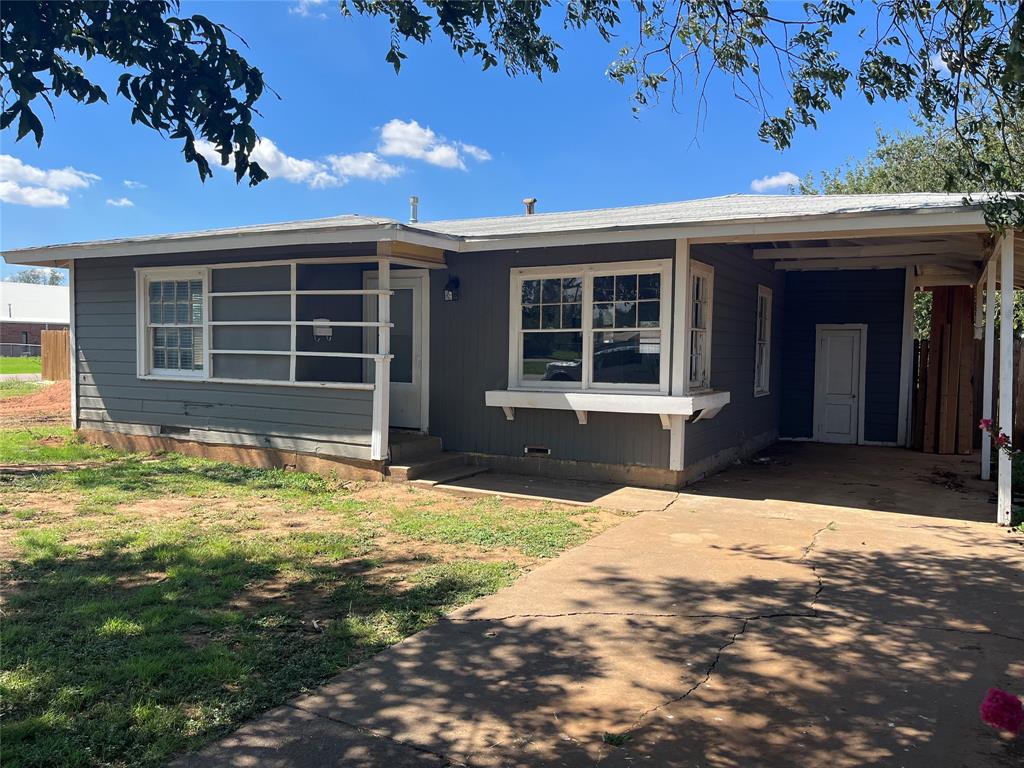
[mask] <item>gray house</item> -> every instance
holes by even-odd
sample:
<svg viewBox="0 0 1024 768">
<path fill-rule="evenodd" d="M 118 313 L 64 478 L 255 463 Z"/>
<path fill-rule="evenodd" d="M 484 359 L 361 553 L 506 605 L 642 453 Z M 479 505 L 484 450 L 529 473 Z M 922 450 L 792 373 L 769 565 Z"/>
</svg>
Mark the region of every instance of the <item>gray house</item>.
<svg viewBox="0 0 1024 768">
<path fill-rule="evenodd" d="M 912 296 L 919 287 L 1014 279 L 1021 234 L 1008 233 L 994 243 L 980 212 L 955 195 L 912 195 L 795 197 L 742 195 L 614 209 L 414 223 L 356 216 L 26 249 L 4 254 L 14 264 L 71 266 L 74 349 L 74 422 L 84 435 L 142 448 L 169 447 L 268 463 L 329 466 L 343 476 L 408 476 L 477 465 L 522 472 L 678 487 L 781 439 L 899 446 L 907 445 L 912 363 Z"/>
</svg>

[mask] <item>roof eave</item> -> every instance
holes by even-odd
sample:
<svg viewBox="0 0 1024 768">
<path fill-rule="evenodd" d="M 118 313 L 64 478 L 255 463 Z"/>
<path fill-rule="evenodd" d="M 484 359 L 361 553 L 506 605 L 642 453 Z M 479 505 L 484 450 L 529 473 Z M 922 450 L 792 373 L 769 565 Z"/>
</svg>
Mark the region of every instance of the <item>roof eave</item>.
<svg viewBox="0 0 1024 768">
<path fill-rule="evenodd" d="M 484 236 L 463 236 L 459 251 L 471 252 L 564 245 L 587 245 L 652 240 L 685 239 L 695 243 L 724 243 L 757 242 L 776 239 L 807 239 L 878 235 L 910 235 L 934 232 L 988 232 L 983 214 L 977 206 L 958 208 L 898 210 L 828 214 L 811 214 L 782 218 L 650 225 L 620 226 L 546 232 Z"/>
<path fill-rule="evenodd" d="M 399 241 L 447 250 L 457 250 L 459 238 L 414 228 L 398 222 L 380 225 L 361 227 L 321 227 L 306 229 L 289 229 L 249 232 L 214 233 L 133 240 L 102 241 L 19 249 L 0 254 L 11 264 L 34 266 L 56 266 L 76 259 L 149 256 L 228 251 L 236 249 L 360 243 L 373 243 L 381 241 Z"/>
</svg>

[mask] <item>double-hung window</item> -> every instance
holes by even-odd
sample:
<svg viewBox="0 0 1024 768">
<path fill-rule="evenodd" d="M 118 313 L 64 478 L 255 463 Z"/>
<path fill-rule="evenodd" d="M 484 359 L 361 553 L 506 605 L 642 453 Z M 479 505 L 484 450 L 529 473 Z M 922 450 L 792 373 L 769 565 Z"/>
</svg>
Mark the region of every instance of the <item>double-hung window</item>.
<svg viewBox="0 0 1024 768">
<path fill-rule="evenodd" d="M 711 385 L 710 376 L 711 340 L 713 309 L 713 291 L 714 273 L 712 268 L 699 262 L 690 261 L 690 291 L 688 383 L 691 391 L 709 390 Z"/>
<path fill-rule="evenodd" d="M 140 348 L 139 361 L 140 374 L 194 378 L 206 375 L 205 312 L 206 274 L 204 269 L 163 269 L 141 274 L 140 295 L 144 302 L 140 315 Z"/>
<path fill-rule="evenodd" d="M 627 389 L 668 392 L 669 321 L 671 302 L 671 261 L 646 261 L 554 267 L 513 269 L 511 285 L 512 326 L 509 380 L 512 387 L 608 391 Z"/>
<path fill-rule="evenodd" d="M 772 290 L 759 284 L 757 295 L 755 366 L 754 396 L 770 394 L 771 343 L 772 301 Z"/>
</svg>

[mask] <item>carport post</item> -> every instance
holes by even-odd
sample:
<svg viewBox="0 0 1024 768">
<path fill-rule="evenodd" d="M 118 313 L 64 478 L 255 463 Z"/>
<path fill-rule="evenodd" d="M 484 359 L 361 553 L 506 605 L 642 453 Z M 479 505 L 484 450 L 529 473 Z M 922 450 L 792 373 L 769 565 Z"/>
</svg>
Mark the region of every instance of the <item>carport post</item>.
<svg viewBox="0 0 1024 768">
<path fill-rule="evenodd" d="M 994 251 L 986 270 L 984 333 L 984 364 L 982 419 L 992 420 L 993 402 L 994 346 L 994 324 L 996 309 L 996 275 L 998 260 L 998 253 Z M 991 453 L 992 443 L 991 432 L 983 429 L 981 451 L 981 478 L 988 481 L 991 476 Z"/>
<path fill-rule="evenodd" d="M 1002 236 L 1000 246 L 1000 286 L 1001 290 L 1000 325 L 999 418 L 999 429 L 1002 434 L 1012 435 L 1013 425 L 1013 318 L 1014 292 L 1014 236 L 1012 231 L 1005 231 Z M 998 467 L 997 524 L 1009 526 L 1011 515 L 1011 458 L 1007 452 L 999 450 Z"/>
</svg>

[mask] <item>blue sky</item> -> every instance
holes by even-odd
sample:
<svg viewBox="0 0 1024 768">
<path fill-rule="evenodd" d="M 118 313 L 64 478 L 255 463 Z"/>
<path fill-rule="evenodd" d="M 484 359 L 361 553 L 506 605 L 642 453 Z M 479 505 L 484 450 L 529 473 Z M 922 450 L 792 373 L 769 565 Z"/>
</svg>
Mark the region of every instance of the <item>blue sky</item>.
<svg viewBox="0 0 1024 768">
<path fill-rule="evenodd" d="M 781 154 L 757 139 L 758 114 L 732 96 L 726 83 L 712 84 L 707 119 L 698 131 L 692 103 L 684 96 L 676 113 L 666 104 L 632 115 L 628 88 L 611 82 L 603 75 L 623 39 L 606 44 L 594 33 L 562 34 L 561 71 L 540 81 L 527 77 L 511 80 L 499 67 L 483 73 L 475 60 L 460 60 L 440 37 L 425 47 L 407 43 L 409 58 L 398 76 L 384 60 L 389 29 L 381 21 L 342 18 L 332 1 L 307 6 L 294 2 L 185 2 L 184 12 L 202 12 L 236 30 L 249 44 L 248 56 L 282 98 L 264 97 L 257 126 L 278 176 L 254 189 L 236 185 L 226 170 L 204 185 L 181 157 L 179 144 L 129 122 L 128 104 L 115 94 L 117 70 L 92 61 L 86 70 L 108 90 L 110 105 L 81 106 L 67 99 L 58 100 L 55 119 L 38 108 L 47 132 L 41 149 L 6 130 L 0 137 L 0 180 L 15 178 L 19 187 L 0 206 L 0 247 L 5 248 L 356 213 L 407 218 L 409 195 L 419 195 L 421 219 L 521 213 L 523 197 L 537 196 L 539 211 L 627 205 L 751 191 L 751 181 L 785 172 L 799 175 L 835 166 L 873 147 L 876 129 L 909 126 L 905 105 L 868 106 L 853 92 L 813 131 L 801 131 L 792 149 Z M 22 187 L 34 185 L 44 191 L 25 193 Z M 861 47 L 851 35 L 851 54 Z"/>
</svg>

